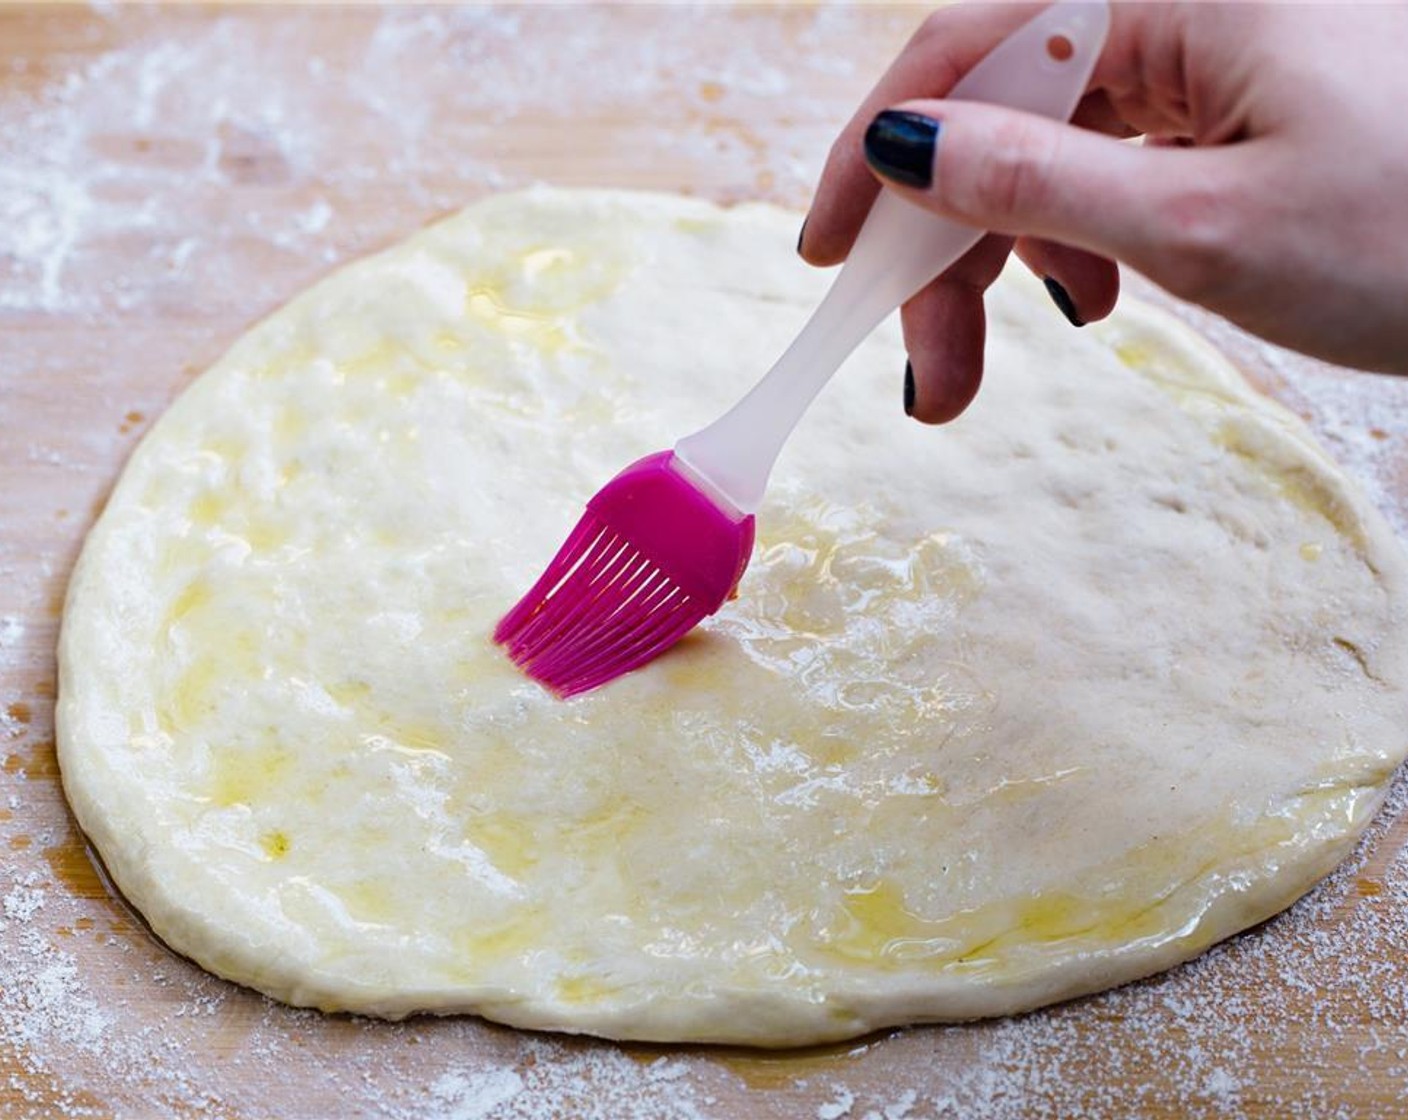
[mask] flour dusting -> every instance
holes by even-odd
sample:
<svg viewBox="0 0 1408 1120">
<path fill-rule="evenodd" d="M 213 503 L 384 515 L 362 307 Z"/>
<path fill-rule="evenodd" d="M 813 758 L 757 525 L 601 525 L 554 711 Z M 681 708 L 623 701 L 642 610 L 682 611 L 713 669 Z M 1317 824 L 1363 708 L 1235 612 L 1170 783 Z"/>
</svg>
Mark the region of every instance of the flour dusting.
<svg viewBox="0 0 1408 1120">
<path fill-rule="evenodd" d="M 24 409 L 39 380 L 75 377 L 63 340 L 152 349 L 169 333 L 177 341 L 146 382 L 158 406 L 181 386 L 181 361 L 215 353 L 247 324 L 341 261 L 391 241 L 487 192 L 534 181 L 690 187 L 724 200 L 758 196 L 801 206 L 839 124 L 923 13 L 859 11 L 843 5 L 724 12 L 704 6 L 636 8 L 632 32 L 621 33 L 622 9 L 529 7 L 149 9 L 112 4 L 4 15 L 21 32 L 53 19 L 64 49 L 43 58 L 14 53 L 0 97 L 0 323 L 22 323 L 18 347 L 0 355 L 0 428 L 47 504 L 32 547 L 0 541 L 0 1111 L 14 1117 L 345 1115 L 404 1120 L 693 1120 L 810 1115 L 820 1120 L 999 1120 L 1147 1115 L 1205 1117 L 1346 1117 L 1345 1085 L 1373 1085 L 1380 1116 L 1394 1115 L 1408 1096 L 1408 786 L 1401 776 L 1357 854 L 1289 912 L 1169 973 L 1092 998 L 999 1022 L 892 1032 L 835 1055 L 767 1059 L 704 1048 L 635 1047 L 522 1033 L 461 1017 L 390 1024 L 286 1008 L 212 977 L 165 950 L 109 891 L 86 857 L 64 807 L 53 761 L 53 607 L 88 511 L 154 409 L 95 361 L 73 407 L 104 409 L 112 424 L 74 429 L 61 447 L 28 431 Z M 1404 534 L 1408 529 L 1401 464 L 1408 460 L 1408 381 L 1362 378 L 1283 357 L 1194 315 L 1310 423 Z M 651 121 L 650 129 L 617 129 L 613 151 L 575 150 L 574 122 Z M 565 149 L 561 161 L 525 162 L 515 137 L 547 128 Z"/>
</svg>

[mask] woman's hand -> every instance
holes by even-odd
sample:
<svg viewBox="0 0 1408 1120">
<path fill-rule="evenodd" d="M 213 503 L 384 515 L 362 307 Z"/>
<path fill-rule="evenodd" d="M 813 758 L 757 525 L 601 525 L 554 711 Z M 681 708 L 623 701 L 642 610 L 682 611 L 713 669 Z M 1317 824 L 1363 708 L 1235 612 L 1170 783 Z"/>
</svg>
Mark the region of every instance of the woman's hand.
<svg viewBox="0 0 1408 1120">
<path fill-rule="evenodd" d="M 937 100 L 1005 35 L 1030 18 L 1041 5 L 961 5 L 934 13 L 908 44 L 833 146 L 798 248 L 813 265 L 837 264 L 848 252 L 881 182 L 933 211 L 994 232 L 903 308 L 903 325 L 912 368 L 906 389 L 907 411 L 927 423 L 951 420 L 969 404 L 982 377 L 983 296 L 1012 249 L 1047 283 L 1058 306 L 1077 325 L 1107 316 L 1117 296 L 1119 259 L 1176 295 L 1208 307 L 1266 339 L 1342 364 L 1408 374 L 1408 6 L 1115 5 L 1109 39 L 1071 126 L 988 105 Z M 1142 146 L 1119 142 L 1142 134 Z"/>
</svg>

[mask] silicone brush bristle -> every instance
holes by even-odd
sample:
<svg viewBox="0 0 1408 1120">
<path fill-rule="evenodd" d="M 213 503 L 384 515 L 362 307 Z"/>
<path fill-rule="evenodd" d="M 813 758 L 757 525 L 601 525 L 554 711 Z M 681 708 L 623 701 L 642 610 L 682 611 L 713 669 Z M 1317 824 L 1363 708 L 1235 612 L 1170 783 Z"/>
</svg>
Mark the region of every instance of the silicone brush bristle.
<svg viewBox="0 0 1408 1120">
<path fill-rule="evenodd" d="M 612 480 L 596 497 L 539 580 L 497 626 L 493 636 L 526 673 L 564 698 L 595 688 L 658 657 L 721 605 L 731 594 L 747 562 L 753 541 L 753 518 L 724 509 L 673 466 L 673 453 L 665 452 L 642 459 Z"/>
<path fill-rule="evenodd" d="M 580 520 L 573 542 L 558 553 L 544 577 L 550 589 L 542 593 L 536 589 L 496 628 L 495 637 L 523 670 L 564 698 L 590 690 L 650 660 L 678 640 L 709 613 L 620 535 L 589 513 Z"/>
</svg>

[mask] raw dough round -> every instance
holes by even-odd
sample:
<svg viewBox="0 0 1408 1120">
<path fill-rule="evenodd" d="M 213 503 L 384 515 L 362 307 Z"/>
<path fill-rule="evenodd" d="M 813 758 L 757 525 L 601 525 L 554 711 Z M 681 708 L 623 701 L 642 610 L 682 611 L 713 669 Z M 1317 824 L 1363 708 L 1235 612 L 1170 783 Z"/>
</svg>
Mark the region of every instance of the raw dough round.
<svg viewBox="0 0 1408 1120">
<path fill-rule="evenodd" d="M 493 624 L 544 565 L 594 490 L 620 467 L 709 421 L 757 378 L 798 328 L 830 279 L 794 258 L 796 214 L 655 195 L 541 190 L 490 199 L 326 280 L 251 331 L 174 405 L 143 441 L 86 545 L 71 587 L 61 642 L 60 756 L 67 795 L 117 883 L 165 941 L 213 971 L 295 1004 L 381 1015 L 471 1011 L 512 1024 L 642 1039 L 801 1045 L 901 1023 L 1002 1015 L 1163 970 L 1286 906 L 1341 859 L 1374 812 L 1405 747 L 1404 558 L 1384 523 L 1285 411 L 1250 390 L 1222 359 L 1163 315 L 1129 307 L 1104 328 L 1072 331 L 1031 280 L 1010 271 L 991 296 L 987 386 L 967 415 L 940 431 L 906 421 L 900 408 L 904 353 L 892 321 L 841 371 L 785 451 L 758 522 L 760 544 L 738 598 L 666 658 L 598 692 L 561 704 L 520 675 L 488 640 Z"/>
</svg>

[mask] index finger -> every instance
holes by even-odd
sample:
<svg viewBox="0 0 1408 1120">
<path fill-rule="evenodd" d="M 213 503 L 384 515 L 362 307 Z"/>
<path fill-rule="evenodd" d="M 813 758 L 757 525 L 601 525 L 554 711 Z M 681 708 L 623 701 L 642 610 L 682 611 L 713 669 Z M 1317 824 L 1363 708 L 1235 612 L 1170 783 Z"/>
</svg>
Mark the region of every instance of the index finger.
<svg viewBox="0 0 1408 1120">
<path fill-rule="evenodd" d="M 865 130 L 878 113 L 894 104 L 919 96 L 942 97 L 998 42 L 1046 6 L 1040 3 L 955 5 L 929 15 L 860 106 L 830 150 L 807 220 L 800 252 L 809 263 L 821 266 L 844 260 L 880 188 L 865 162 L 862 143 Z"/>
</svg>

